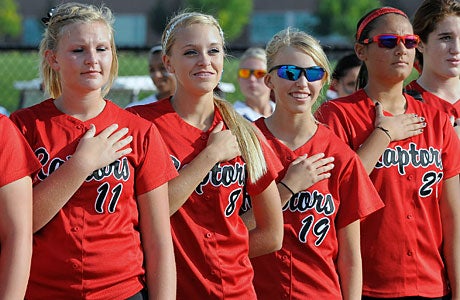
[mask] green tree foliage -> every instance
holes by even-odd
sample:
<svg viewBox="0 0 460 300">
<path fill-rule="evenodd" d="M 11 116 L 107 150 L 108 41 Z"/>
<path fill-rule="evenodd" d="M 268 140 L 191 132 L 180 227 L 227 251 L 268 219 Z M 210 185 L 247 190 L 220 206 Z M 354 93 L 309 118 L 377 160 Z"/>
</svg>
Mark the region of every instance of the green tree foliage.
<svg viewBox="0 0 460 300">
<path fill-rule="evenodd" d="M 20 35 L 22 30 L 21 23 L 21 18 L 18 12 L 18 6 L 15 0 L 0 0 L 0 38 L 3 39 L 10 37 L 16 37 Z"/>
<path fill-rule="evenodd" d="M 320 21 L 316 29 L 316 32 L 322 35 L 337 34 L 343 35 L 353 41 L 356 30 L 356 24 L 362 16 L 370 10 L 381 6 L 381 2 L 378 0 L 320 0 L 318 7 L 317 16 Z"/>
<path fill-rule="evenodd" d="M 185 4 L 188 8 L 215 16 L 218 20 L 225 34 L 227 40 L 231 41 L 239 37 L 243 29 L 248 23 L 253 7 L 253 1 L 243 0 L 186 0 Z"/>
</svg>

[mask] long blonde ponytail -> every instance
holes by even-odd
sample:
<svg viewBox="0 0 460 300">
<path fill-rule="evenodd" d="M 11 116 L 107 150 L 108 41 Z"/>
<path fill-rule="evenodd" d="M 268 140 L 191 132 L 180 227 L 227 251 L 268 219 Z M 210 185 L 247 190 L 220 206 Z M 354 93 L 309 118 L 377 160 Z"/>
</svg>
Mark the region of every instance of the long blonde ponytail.
<svg viewBox="0 0 460 300">
<path fill-rule="evenodd" d="M 215 97 L 214 102 L 223 117 L 225 123 L 236 137 L 238 142 L 241 153 L 241 155 L 246 163 L 250 182 L 254 183 L 267 172 L 267 166 L 260 142 L 259 138 L 261 135 L 257 133 L 256 128 L 248 121 L 237 113 L 227 101 Z"/>
</svg>

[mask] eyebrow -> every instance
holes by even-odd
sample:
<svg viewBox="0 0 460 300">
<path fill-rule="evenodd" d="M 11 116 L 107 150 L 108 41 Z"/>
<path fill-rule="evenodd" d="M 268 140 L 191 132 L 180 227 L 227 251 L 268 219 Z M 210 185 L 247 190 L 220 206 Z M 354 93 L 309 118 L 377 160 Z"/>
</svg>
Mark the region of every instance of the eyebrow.
<svg viewBox="0 0 460 300">
<path fill-rule="evenodd" d="M 441 32 L 437 34 L 438 36 L 453 35 L 453 32 L 451 31 L 449 32 Z"/>
<path fill-rule="evenodd" d="M 188 43 L 189 44 L 185 44 L 183 47 L 182 45 L 182 48 L 193 47 L 197 47 L 197 44 L 193 43 Z M 223 44 L 219 42 L 213 42 L 208 45 L 209 46 L 220 46 Z"/>
</svg>

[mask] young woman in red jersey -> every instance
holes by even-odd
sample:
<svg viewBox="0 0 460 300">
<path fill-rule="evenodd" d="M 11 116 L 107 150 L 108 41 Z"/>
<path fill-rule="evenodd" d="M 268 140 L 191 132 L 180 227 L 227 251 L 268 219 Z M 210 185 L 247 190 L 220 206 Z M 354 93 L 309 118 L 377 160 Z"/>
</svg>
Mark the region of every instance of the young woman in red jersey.
<svg viewBox="0 0 460 300">
<path fill-rule="evenodd" d="M 409 84 L 406 88 L 408 92 L 414 91 L 421 96 L 423 102 L 433 106 L 445 112 L 450 116 L 458 136 L 460 137 L 460 3 L 455 0 L 425 0 L 416 11 L 413 21 L 414 32 L 420 36 L 420 43 L 417 48 L 416 57 L 422 69 L 420 77 Z"/>
<path fill-rule="evenodd" d="M 2 145 L 0 149 L 0 164 L 3 170 L 0 180 L 0 263 L 0 299 L 24 299 L 25 292 L 29 275 L 32 250 L 32 181 L 30 176 L 40 168 L 40 164 L 22 135 L 10 120 L 5 115 L 0 115 L 0 135 Z"/>
<path fill-rule="evenodd" d="M 417 299 L 450 297 L 449 292 L 455 300 L 459 298 L 460 246 L 460 193 L 459 176 L 460 170 L 459 141 L 447 115 L 432 107 L 424 104 L 403 92 L 404 81 L 411 73 L 419 37 L 414 34 L 410 21 L 403 11 L 390 7 L 383 7 L 370 12 L 358 22 L 356 35 L 355 52 L 364 63 L 359 78 L 359 90 L 352 95 L 324 103 L 315 115 L 324 122 L 360 156 L 376 188 L 385 204 L 384 208 L 366 218 L 361 225 L 361 247 L 363 267 L 363 299 L 413 297 Z"/>
<path fill-rule="evenodd" d="M 275 34 L 266 47 L 268 71 L 265 82 L 274 92 L 277 105 L 273 114 L 266 118 L 260 118 L 255 123 L 264 134 L 272 148 L 280 159 L 284 167 L 277 180 L 283 207 L 284 225 L 283 247 L 279 251 L 252 259 L 255 274 L 254 283 L 258 299 L 360 299 L 362 284 L 359 229 L 360 220 L 383 206 L 383 205 L 358 156 L 330 130 L 313 118 L 312 107 L 319 97 L 322 87 L 329 81 L 330 71 L 328 60 L 318 41 L 304 32 L 289 28 Z"/>
<path fill-rule="evenodd" d="M 162 37 L 164 55 L 163 60 L 166 69 L 176 77 L 177 87 L 172 97 L 151 104 L 128 108 L 154 123 L 158 127 L 179 173 L 178 177 L 171 181 L 169 186 L 170 210 L 178 278 L 178 299 L 257 299 L 252 284 L 253 272 L 249 258 L 277 250 L 281 247 L 282 235 L 282 218 L 279 195 L 274 180 L 280 167 L 279 162 L 253 126 L 233 109 L 230 103 L 216 97 L 213 91 L 218 84 L 222 74 L 224 59 L 224 37 L 220 26 L 214 17 L 196 12 L 181 13 L 171 19 L 166 27 Z M 252 196 L 257 226 L 249 232 L 238 214 L 245 192 Z"/>
<path fill-rule="evenodd" d="M 31 107 L 14 112 L 11 117 L 23 134 L 42 165 L 34 184 L 33 217 L 34 237 L 31 273 L 25 299 L 143 299 L 151 298 L 175 299 L 175 265 L 172 241 L 169 226 L 167 182 L 177 175 L 160 135 L 153 124 L 129 113 L 104 98 L 116 76 L 118 65 L 112 27 L 113 21 L 112 13 L 108 8 L 76 3 L 65 3 L 52 10 L 45 21 L 47 25 L 40 47 L 42 74 L 45 87 L 51 98 Z"/>
</svg>

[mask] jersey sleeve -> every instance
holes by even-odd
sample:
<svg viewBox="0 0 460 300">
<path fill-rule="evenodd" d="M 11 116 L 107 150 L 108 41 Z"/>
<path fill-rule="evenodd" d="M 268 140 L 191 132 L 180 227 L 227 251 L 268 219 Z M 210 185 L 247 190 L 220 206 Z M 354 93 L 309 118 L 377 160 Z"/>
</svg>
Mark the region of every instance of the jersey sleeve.
<svg viewBox="0 0 460 300">
<path fill-rule="evenodd" d="M 320 122 L 326 125 L 330 129 L 344 142 L 349 145 L 352 143 L 351 138 L 349 135 L 350 130 L 346 130 L 348 119 L 345 112 L 337 105 L 332 101 L 327 101 L 321 105 L 315 113 L 315 118 Z"/>
<path fill-rule="evenodd" d="M 0 119 L 0 134 L 2 141 L 2 145 L 0 148 L 0 163 L 4 172 L 0 178 L 0 186 L 3 186 L 21 178 L 31 175 L 41 167 L 39 162 L 27 142 L 18 129 L 7 117 L 2 116 Z"/>
<path fill-rule="evenodd" d="M 144 152 L 143 154 L 144 158 L 137 171 L 135 188 L 136 186 L 136 194 L 139 195 L 147 192 L 167 182 L 177 176 L 178 174 L 174 166 L 165 144 L 156 126 L 152 123 L 148 132 L 144 140 L 144 145 L 142 145 Z"/>
<path fill-rule="evenodd" d="M 338 211 L 336 222 L 337 228 L 342 228 L 353 222 L 364 218 L 370 214 L 384 207 L 384 204 L 381 199 L 372 182 L 366 172 L 358 156 L 354 153 L 352 153 L 352 158 L 344 169 L 344 172 L 338 181 L 340 182 L 339 187 L 340 206 L 343 208 Z"/>
<path fill-rule="evenodd" d="M 443 131 L 444 141 L 442 157 L 444 177 L 444 180 L 460 174 L 460 157 L 459 153 L 460 149 L 460 140 L 457 135 L 449 120 L 446 115 L 443 125 Z"/>
</svg>

